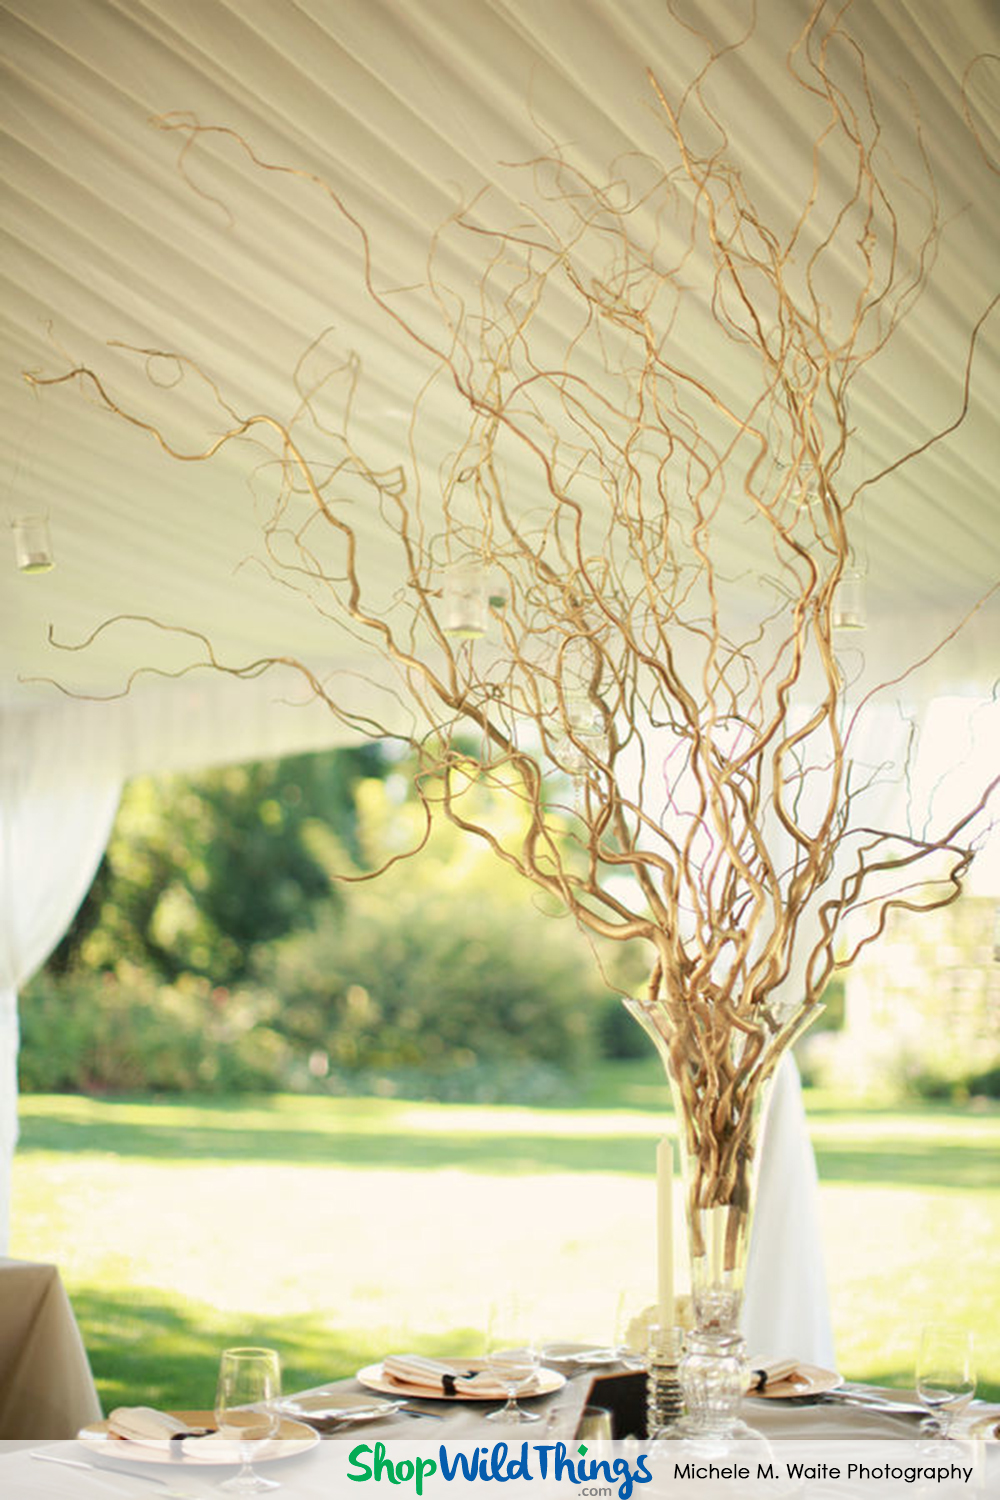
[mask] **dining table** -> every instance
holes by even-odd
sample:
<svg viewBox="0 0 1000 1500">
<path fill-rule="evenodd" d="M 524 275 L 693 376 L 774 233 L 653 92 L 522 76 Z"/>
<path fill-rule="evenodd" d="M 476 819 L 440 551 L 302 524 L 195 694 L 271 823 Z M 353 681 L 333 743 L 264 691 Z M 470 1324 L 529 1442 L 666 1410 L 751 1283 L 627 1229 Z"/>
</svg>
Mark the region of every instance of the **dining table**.
<svg viewBox="0 0 1000 1500">
<path fill-rule="evenodd" d="M 499 1402 L 407 1395 L 401 1407 L 383 1416 L 332 1424 L 306 1452 L 286 1444 L 289 1457 L 268 1467 L 268 1477 L 281 1480 L 276 1500 L 326 1500 L 358 1494 L 350 1479 L 362 1477 L 380 1450 L 385 1455 L 436 1455 L 442 1447 L 485 1453 L 501 1443 L 515 1456 L 524 1442 L 573 1455 L 587 1450 L 578 1437 L 584 1411 L 595 1406 L 611 1413 L 616 1452 L 634 1456 L 645 1450 L 657 1480 L 671 1465 L 671 1444 L 645 1437 L 645 1374 L 608 1362 L 592 1368 L 583 1363 L 563 1366 L 564 1382 L 548 1394 L 519 1399 L 537 1414 L 536 1422 L 510 1425 L 485 1418 Z M 209 1466 L 186 1456 L 152 1462 L 110 1458 L 90 1442 L 37 1442 L 30 1445 L 0 1443 L 0 1495 L 16 1500 L 138 1500 L 225 1500 L 218 1484 L 236 1470 Z M 812 1398 L 780 1400 L 749 1396 L 743 1402 L 742 1417 L 776 1453 L 834 1453 L 852 1450 L 879 1456 L 918 1453 L 921 1408 L 914 1392 L 848 1383 Z M 976 1401 L 965 1416 L 959 1441 L 936 1445 L 964 1462 L 975 1449 L 975 1480 L 953 1493 L 995 1500 L 1000 1482 L 1000 1407 Z M 373 1393 L 368 1385 L 351 1376 L 285 1395 L 294 1407 L 320 1394 L 347 1405 Z M 690 1495 L 702 1500 L 737 1490 L 655 1484 L 632 1495 Z M 830 1485 L 797 1490 L 803 1496 L 895 1495 L 891 1485 L 862 1491 Z M 574 1497 L 587 1492 L 564 1483 L 545 1490 L 533 1484 L 525 1494 Z M 392 1490 L 395 1500 L 411 1500 L 413 1483 Z M 940 1500 L 953 1492 L 941 1488 Z"/>
<path fill-rule="evenodd" d="M 0 1258 L 0 1441 L 31 1439 L 43 1433 L 47 1438 L 70 1439 L 89 1422 L 101 1416 L 101 1406 L 77 1321 L 56 1264 Z"/>
<path fill-rule="evenodd" d="M 747 1425 L 772 1441 L 831 1440 L 913 1441 L 927 1412 L 913 1390 L 843 1382 L 836 1388 L 813 1397 L 780 1399 L 746 1396 L 740 1410 Z M 611 1362 L 566 1372 L 566 1382 L 559 1390 L 527 1403 L 540 1414 L 539 1428 L 548 1435 L 567 1440 L 574 1438 L 585 1408 L 597 1407 L 611 1413 L 614 1439 L 647 1439 L 645 1424 L 645 1374 Z M 491 1440 L 496 1436 L 534 1439 L 533 1429 L 483 1423 L 483 1406 L 492 1411 L 497 1403 L 458 1402 L 408 1397 L 403 1412 L 364 1424 L 365 1437 L 384 1440 Z M 353 1396 L 365 1394 L 366 1388 L 355 1377 L 310 1388 L 303 1396 L 323 1392 Z M 993 1413 L 1000 1425 L 1000 1405 L 976 1402 L 960 1425 L 964 1433 Z M 324 1435 L 328 1438 L 351 1441 L 359 1428 L 348 1421 Z"/>
</svg>

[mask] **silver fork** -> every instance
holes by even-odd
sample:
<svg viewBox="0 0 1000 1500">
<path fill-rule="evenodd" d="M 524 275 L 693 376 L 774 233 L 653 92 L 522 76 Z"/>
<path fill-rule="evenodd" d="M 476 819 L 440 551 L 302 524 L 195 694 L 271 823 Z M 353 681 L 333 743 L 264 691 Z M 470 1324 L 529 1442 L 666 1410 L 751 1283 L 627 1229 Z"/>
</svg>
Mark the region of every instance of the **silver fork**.
<svg viewBox="0 0 1000 1500">
<path fill-rule="evenodd" d="M 927 1408 L 921 1404 L 905 1400 L 895 1400 L 878 1388 L 846 1384 L 821 1394 L 820 1399 L 821 1404 L 843 1404 L 860 1406 L 871 1410 L 900 1415 L 928 1416 Z"/>
<path fill-rule="evenodd" d="M 425 1417 L 434 1420 L 444 1420 L 444 1414 L 437 1411 L 428 1410 L 406 1404 L 408 1405 L 399 1405 L 396 1409 L 398 1414 L 417 1418 Z"/>
</svg>

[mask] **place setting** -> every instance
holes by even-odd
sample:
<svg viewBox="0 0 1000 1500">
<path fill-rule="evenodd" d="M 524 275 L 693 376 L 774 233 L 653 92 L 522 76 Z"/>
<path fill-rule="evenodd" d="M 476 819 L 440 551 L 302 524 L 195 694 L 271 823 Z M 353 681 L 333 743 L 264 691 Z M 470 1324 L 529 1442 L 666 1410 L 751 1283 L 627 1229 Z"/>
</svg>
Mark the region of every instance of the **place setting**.
<svg viewBox="0 0 1000 1500">
<path fill-rule="evenodd" d="M 511 1348 L 503 1356 L 499 1350 L 492 1357 L 435 1359 L 411 1354 L 392 1355 L 361 1369 L 357 1376 L 358 1382 L 372 1390 L 409 1397 L 442 1401 L 487 1402 L 506 1398 L 512 1385 L 518 1393 L 538 1396 L 552 1393 L 564 1385 L 566 1377 L 557 1371 L 540 1367 L 540 1352 L 527 1347 Z"/>
<path fill-rule="evenodd" d="M 259 1474 L 256 1467 L 294 1458 L 310 1451 L 321 1439 L 314 1427 L 287 1412 L 281 1398 L 281 1362 L 277 1350 L 251 1346 L 226 1349 L 221 1355 L 214 1409 L 163 1411 L 147 1406 L 117 1407 L 106 1418 L 85 1425 L 76 1436 L 88 1459 L 75 1459 L 37 1449 L 31 1456 L 43 1461 L 130 1475 L 135 1478 L 154 1477 L 141 1473 L 145 1466 L 164 1466 L 172 1475 L 196 1469 L 237 1468 L 236 1473 L 221 1480 L 215 1487 L 226 1493 L 253 1495 L 279 1488 L 281 1481 Z"/>
<path fill-rule="evenodd" d="M 517 1424 L 538 1421 L 541 1414 L 530 1407 L 535 1398 L 552 1395 L 566 1384 L 567 1375 L 550 1356 L 554 1350 L 578 1349 L 569 1345 L 544 1345 L 537 1335 L 523 1298 L 505 1295 L 491 1303 L 486 1323 L 482 1356 L 430 1357 L 415 1353 L 394 1353 L 357 1371 L 357 1382 L 368 1390 L 397 1398 L 397 1411 L 403 1402 L 466 1403 L 493 1403 L 495 1409 L 485 1413 L 483 1420 Z M 422 1407 L 415 1415 L 434 1416 L 435 1412 Z"/>
</svg>

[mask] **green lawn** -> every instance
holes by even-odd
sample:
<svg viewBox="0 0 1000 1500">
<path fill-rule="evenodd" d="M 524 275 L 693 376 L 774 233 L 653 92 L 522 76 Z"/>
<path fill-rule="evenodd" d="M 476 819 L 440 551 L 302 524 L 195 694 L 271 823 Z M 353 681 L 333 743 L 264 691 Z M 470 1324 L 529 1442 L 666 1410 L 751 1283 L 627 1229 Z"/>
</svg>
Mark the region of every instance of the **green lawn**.
<svg viewBox="0 0 1000 1500">
<path fill-rule="evenodd" d="M 289 1388 L 349 1374 L 390 1347 L 469 1353 L 480 1347 L 490 1297 L 511 1284 L 532 1288 L 545 1312 L 544 1337 L 611 1339 L 620 1301 L 634 1311 L 653 1300 L 655 1258 L 652 1168 L 666 1094 L 654 1061 L 602 1067 L 573 1109 L 442 1105 L 383 1099 L 268 1098 L 163 1102 L 27 1095 L 21 1102 L 22 1136 L 15 1168 L 12 1256 L 57 1261 L 74 1302 L 106 1406 L 124 1401 L 183 1406 L 210 1405 L 219 1349 L 228 1343 L 266 1342 L 282 1349 Z M 847 1376 L 908 1384 L 919 1324 L 937 1317 L 967 1323 L 979 1332 L 980 1392 L 1000 1399 L 1000 1301 L 995 1257 L 1000 1235 L 1000 1109 L 857 1110 L 815 1093 L 806 1097 L 821 1176 L 824 1230 L 839 1366 Z"/>
</svg>

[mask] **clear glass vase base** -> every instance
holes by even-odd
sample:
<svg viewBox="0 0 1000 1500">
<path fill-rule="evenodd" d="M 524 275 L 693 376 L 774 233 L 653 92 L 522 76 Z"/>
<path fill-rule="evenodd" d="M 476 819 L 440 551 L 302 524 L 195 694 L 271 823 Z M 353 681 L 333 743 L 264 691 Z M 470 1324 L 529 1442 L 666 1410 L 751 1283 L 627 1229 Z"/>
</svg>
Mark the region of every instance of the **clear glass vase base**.
<svg viewBox="0 0 1000 1500">
<path fill-rule="evenodd" d="M 687 1415 L 668 1428 L 661 1431 L 657 1436 L 671 1442 L 673 1452 L 680 1446 L 685 1446 L 702 1458 L 714 1460 L 732 1451 L 739 1445 L 758 1443 L 766 1445 L 767 1441 L 764 1435 L 738 1418 L 728 1424 L 725 1430 L 711 1431 Z"/>
</svg>

